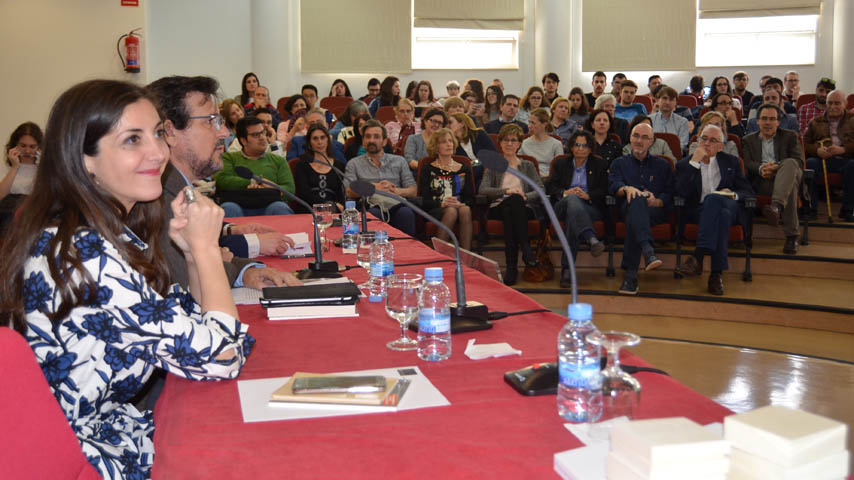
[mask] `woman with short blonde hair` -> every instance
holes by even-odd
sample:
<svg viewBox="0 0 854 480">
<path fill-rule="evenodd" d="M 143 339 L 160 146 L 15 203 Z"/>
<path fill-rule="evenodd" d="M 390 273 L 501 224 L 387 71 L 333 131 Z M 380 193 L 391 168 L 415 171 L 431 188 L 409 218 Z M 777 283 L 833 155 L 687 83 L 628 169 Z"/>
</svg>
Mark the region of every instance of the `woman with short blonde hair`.
<svg viewBox="0 0 854 480">
<path fill-rule="evenodd" d="M 418 179 L 420 195 L 422 199 L 422 208 L 438 219 L 451 230 L 458 225 L 460 248 L 471 249 L 472 229 L 472 221 L 471 210 L 474 198 L 474 190 L 471 178 L 472 172 L 470 167 L 455 160 L 453 156 L 458 144 L 456 136 L 448 128 L 440 128 L 431 136 L 427 146 L 427 151 L 431 161 L 423 166 Z M 440 229 L 436 237 L 446 241 L 450 239 L 449 235 Z"/>
</svg>

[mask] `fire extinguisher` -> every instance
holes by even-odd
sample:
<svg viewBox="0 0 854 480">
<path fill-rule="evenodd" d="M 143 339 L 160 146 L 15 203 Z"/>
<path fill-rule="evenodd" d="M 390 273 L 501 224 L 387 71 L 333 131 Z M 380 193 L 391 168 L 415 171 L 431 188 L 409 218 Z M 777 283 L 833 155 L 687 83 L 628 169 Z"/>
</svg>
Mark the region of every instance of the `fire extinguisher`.
<svg viewBox="0 0 854 480">
<path fill-rule="evenodd" d="M 140 73 L 141 70 L 139 60 L 139 38 L 142 36 L 135 32 L 142 29 L 141 28 L 137 28 L 124 35 L 120 36 L 117 42 L 117 51 L 120 59 L 126 72 L 131 73 Z M 124 39 L 126 57 L 122 56 L 120 47 L 122 39 Z"/>
</svg>

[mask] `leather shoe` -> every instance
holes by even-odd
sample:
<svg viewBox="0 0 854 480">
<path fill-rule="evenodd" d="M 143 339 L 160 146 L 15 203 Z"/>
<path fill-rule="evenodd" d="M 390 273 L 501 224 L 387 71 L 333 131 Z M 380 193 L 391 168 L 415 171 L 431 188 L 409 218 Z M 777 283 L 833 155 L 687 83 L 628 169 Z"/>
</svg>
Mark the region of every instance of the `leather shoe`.
<svg viewBox="0 0 854 480">
<path fill-rule="evenodd" d="M 518 266 L 514 265 L 507 265 L 506 272 L 504 278 L 504 284 L 508 286 L 512 286 L 516 284 L 517 280 L 518 272 Z"/>
<path fill-rule="evenodd" d="M 763 207 L 762 213 L 764 217 L 770 226 L 775 227 L 779 226 L 780 218 L 780 209 L 778 205 L 774 203 L 772 203 Z"/>
<path fill-rule="evenodd" d="M 799 249 L 799 244 L 797 236 L 788 236 L 784 245 L 783 249 L 783 253 L 791 255 L 797 254 Z"/>
<path fill-rule="evenodd" d="M 621 294 L 634 295 L 638 293 L 638 280 L 635 278 L 631 279 L 629 278 L 625 278 L 618 292 Z"/>
<path fill-rule="evenodd" d="M 645 271 L 650 271 L 655 269 L 661 266 L 663 262 L 653 253 L 645 257 L 645 261 L 646 263 L 645 267 Z"/>
<path fill-rule="evenodd" d="M 693 255 L 689 255 L 676 269 L 676 272 L 684 276 L 698 276 L 702 274 L 703 270 L 703 266 Z"/>
<path fill-rule="evenodd" d="M 713 273 L 709 275 L 708 284 L 708 292 L 714 295 L 724 295 L 724 288 L 722 278 L 722 274 L 718 273 Z"/>
<path fill-rule="evenodd" d="M 562 269 L 559 284 L 560 288 L 571 288 L 572 285 L 571 276 L 569 269 Z"/>
</svg>

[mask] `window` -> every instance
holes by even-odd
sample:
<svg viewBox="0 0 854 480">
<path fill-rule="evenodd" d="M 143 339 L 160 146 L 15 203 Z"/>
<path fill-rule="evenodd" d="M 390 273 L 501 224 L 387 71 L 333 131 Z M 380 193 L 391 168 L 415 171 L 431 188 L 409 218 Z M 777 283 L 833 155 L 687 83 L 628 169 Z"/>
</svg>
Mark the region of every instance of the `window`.
<svg viewBox="0 0 854 480">
<path fill-rule="evenodd" d="M 696 66 L 701 67 L 733 66 L 794 65 L 815 64 L 818 15 L 803 15 L 730 18 L 698 18 L 697 24 Z"/>
<path fill-rule="evenodd" d="M 518 54 L 519 30 L 485 30 L 442 28 L 421 28 L 413 28 L 412 69 L 462 69 L 466 70 L 485 69 L 518 69 Z"/>
</svg>

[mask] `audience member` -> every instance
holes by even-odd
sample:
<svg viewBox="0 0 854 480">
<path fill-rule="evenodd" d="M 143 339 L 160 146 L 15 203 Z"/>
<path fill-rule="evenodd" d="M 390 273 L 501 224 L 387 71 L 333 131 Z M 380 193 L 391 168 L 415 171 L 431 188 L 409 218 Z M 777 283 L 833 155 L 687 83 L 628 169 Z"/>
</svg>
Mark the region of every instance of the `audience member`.
<svg viewBox="0 0 854 480">
<path fill-rule="evenodd" d="M 409 163 L 410 168 L 413 170 L 417 169 L 418 163 L 422 158 L 428 156 L 427 145 L 433 133 L 439 129 L 447 127 L 447 115 L 440 109 L 434 108 L 427 111 L 423 116 L 421 122 L 421 132 L 417 135 L 410 135 L 405 142 L 404 152 L 404 156 Z"/>
<path fill-rule="evenodd" d="M 538 263 L 529 243 L 527 221 L 536 217 L 535 209 L 540 203 L 539 195 L 532 187 L 515 176 L 505 172 L 498 172 L 487 168 L 479 192 L 485 195 L 490 203 L 487 215 L 490 219 L 503 220 L 506 268 L 504 279 L 505 285 L 515 285 L 518 274 L 518 256 L 521 248 L 524 263 L 528 266 L 536 266 Z M 508 167 L 517 170 L 542 186 L 542 182 L 536 169 L 532 163 L 518 157 L 516 153 L 520 146 L 523 132 L 517 124 L 507 124 L 502 127 L 498 134 L 499 151 L 508 162 Z"/>
<path fill-rule="evenodd" d="M 543 104 L 543 100 L 545 95 L 544 90 L 538 86 L 531 86 L 521 100 L 520 107 L 514 120 L 516 120 L 527 124 L 531 112 L 538 108 L 544 108 L 549 111 L 549 106 Z"/>
<path fill-rule="evenodd" d="M 749 82 L 749 77 L 747 73 L 743 71 L 737 71 L 733 76 L 733 93 L 741 97 L 743 105 L 745 109 L 745 114 L 747 113 L 746 110 L 753 100 L 754 94 L 747 90 Z"/>
<path fill-rule="evenodd" d="M 723 131 L 715 125 L 708 125 L 700 132 L 698 148 L 693 154 L 679 161 L 676 167 L 675 193 L 685 199 L 684 213 L 686 222 L 696 223 L 699 227 L 695 249 L 675 271 L 685 276 L 698 276 L 702 274 L 705 255 L 712 257 L 707 289 L 712 295 L 724 295 L 724 287 L 722 274 L 728 267 L 728 249 L 730 225 L 743 223 L 746 215 L 739 201 L 753 196 L 753 191 L 744 175 L 738 158 L 722 152 L 724 141 Z"/>
<path fill-rule="evenodd" d="M 621 266 L 625 271 L 625 276 L 618 293 L 635 295 L 638 291 L 638 271 L 641 255 L 645 258 L 645 270 L 649 271 L 661 266 L 662 262 L 655 254 L 651 226 L 666 221 L 667 213 L 671 205 L 674 186 L 672 167 L 668 160 L 650 155 L 648 151 L 654 140 L 654 133 L 651 126 L 645 123 L 639 123 L 631 133 L 632 154 L 620 157 L 611 163 L 609 177 L 609 192 L 618 197 L 619 209 L 626 224 L 626 235 Z"/>
<path fill-rule="evenodd" d="M 717 76 L 713 80 L 709 97 L 704 103 L 704 106 L 711 107 L 711 101 L 714 96 L 718 94 L 726 94 L 731 98 L 732 102 L 731 108 L 741 110 L 742 106 L 740 99 L 734 97 L 732 88 L 728 78 L 724 76 Z"/>
<path fill-rule="evenodd" d="M 318 109 L 325 115 L 327 125 L 335 121 L 335 115 L 321 107 L 318 101 L 319 99 L 319 93 L 317 87 L 311 84 L 302 85 L 301 94 L 305 100 L 307 110 Z"/>
<path fill-rule="evenodd" d="M 345 144 L 345 156 L 348 160 L 360 155 L 364 155 L 367 151 L 364 146 L 362 135 L 363 125 L 368 121 L 372 120 L 369 114 L 367 114 L 361 117 L 357 117 L 354 121 L 354 124 L 352 128 L 353 136 L 349 138 Z M 394 148 L 386 138 L 386 141 L 383 145 L 383 151 L 390 154 L 394 153 Z"/>
<path fill-rule="evenodd" d="M 734 134 L 741 138 L 745 132 L 737 116 L 735 109 L 732 96 L 727 93 L 715 93 L 710 100 L 710 111 L 718 112 L 726 119 L 726 131 L 730 134 Z"/>
<path fill-rule="evenodd" d="M 700 123 L 699 130 L 702 131 L 706 125 L 711 124 L 718 126 L 722 131 L 726 138 L 728 134 L 726 127 L 726 121 L 722 114 L 718 112 L 714 112 L 710 111 L 703 115 Z M 728 139 L 725 143 L 722 151 L 732 156 L 738 157 L 742 156 L 735 141 Z M 689 145 L 688 153 L 692 155 L 698 146 L 696 136 Z"/>
<path fill-rule="evenodd" d="M 676 157 L 666 140 L 659 138 L 654 138 L 654 141 L 648 152 L 651 155 L 666 158 L 671 161 L 672 164 L 676 165 Z M 630 128 L 633 130 L 635 126 L 641 123 L 645 123 L 652 126 L 652 121 L 650 117 L 645 115 L 638 115 L 631 121 Z M 627 155 L 631 154 L 632 150 L 631 144 L 628 144 L 622 147 L 622 154 Z"/>
<path fill-rule="evenodd" d="M 343 180 L 337 173 L 332 170 L 332 166 L 343 171 L 346 167 L 346 163 L 340 161 L 333 151 L 331 137 L 323 123 L 318 122 L 310 124 L 307 135 L 308 145 L 293 166 L 293 173 L 296 195 L 310 205 L 329 202 L 333 203 L 337 212 L 343 212 L 345 199 Z M 296 211 L 300 213 L 309 213 L 301 205 L 295 205 Z"/>
<path fill-rule="evenodd" d="M 618 135 L 622 144 L 627 144 L 629 141 L 630 130 L 628 121 L 614 116 L 616 105 L 616 100 L 614 96 L 610 94 L 602 94 L 597 100 L 594 108 L 598 110 L 600 109 L 608 112 L 614 125 L 613 131 Z"/>
<path fill-rule="evenodd" d="M 330 89 L 328 97 L 334 97 L 338 96 L 343 97 L 353 97 L 348 85 L 345 80 L 338 78 L 333 81 Z"/>
<path fill-rule="evenodd" d="M 707 96 L 705 89 L 704 79 L 702 75 L 695 75 L 690 79 L 688 88 L 685 93 L 696 97 L 698 105 L 703 105 L 704 101 Z"/>
<path fill-rule="evenodd" d="M 407 98 L 414 102 L 416 101 L 416 91 L 417 83 L 414 79 L 406 86 L 405 95 L 401 98 Z"/>
<path fill-rule="evenodd" d="M 389 140 L 393 145 L 397 145 L 411 135 L 421 133 L 421 127 L 419 123 L 415 121 L 415 113 L 416 107 L 412 101 L 402 97 L 395 107 L 396 120 L 389 122 L 385 124 Z"/>
<path fill-rule="evenodd" d="M 308 131 L 314 125 L 319 125 L 326 129 L 328 128 L 324 114 L 322 110 L 316 108 L 310 110 L 305 117 L 308 126 L 306 135 L 293 137 L 289 145 L 286 158 L 289 160 L 302 156 L 310 142 L 308 138 Z M 347 160 L 344 151 L 344 145 L 330 138 L 329 146 L 330 152 L 330 157 L 344 165 Z"/>
<path fill-rule="evenodd" d="M 460 93 L 461 88 L 459 83 L 455 80 L 450 80 L 446 85 L 447 97 L 458 97 Z"/>
<path fill-rule="evenodd" d="M 346 140 L 354 135 L 353 126 L 355 119 L 361 117 L 370 116 L 368 105 L 361 101 L 355 101 L 350 103 L 335 124 L 330 130 L 330 135 L 339 142 L 345 144 Z"/>
<path fill-rule="evenodd" d="M 236 138 L 234 133 L 235 131 L 237 121 L 245 116 L 245 111 L 239 102 L 234 99 L 225 99 L 222 103 L 219 110 L 222 117 L 224 118 L 225 124 L 229 134 L 225 142 L 226 145 L 230 145 Z"/>
<path fill-rule="evenodd" d="M 276 128 L 276 139 L 284 144 L 288 144 L 294 136 L 305 136 L 307 125 L 305 116 L 309 108 L 308 103 L 303 95 L 292 95 L 285 104 L 284 109 L 289 115 L 288 119 L 281 123 Z"/>
<path fill-rule="evenodd" d="M 668 86 L 664 86 L 658 89 L 657 100 L 658 111 L 650 115 L 654 132 L 669 133 L 675 134 L 679 137 L 681 148 L 684 151 L 688 144 L 690 137 L 690 122 L 682 116 L 674 113 L 677 105 L 678 93 L 676 90 Z"/>
<path fill-rule="evenodd" d="M 549 72 L 542 77 L 542 82 L 544 93 L 544 100 L 545 105 L 551 105 L 558 96 L 558 89 L 560 80 L 558 75 L 553 72 Z"/>
<path fill-rule="evenodd" d="M 500 78 L 494 78 L 491 83 L 491 85 L 497 86 L 502 92 L 503 94 L 504 90 L 504 86 L 503 83 Z"/>
<path fill-rule="evenodd" d="M 262 109 L 256 109 L 253 116 L 261 120 L 267 139 L 267 144 L 266 153 L 274 153 L 278 155 L 284 155 L 285 148 L 283 143 L 276 138 L 276 133 L 273 127 L 273 112 L 269 109 L 266 108 Z M 228 145 L 227 152 L 240 152 L 243 148 L 236 136 L 236 128 L 235 131 L 235 139 Z"/>
<path fill-rule="evenodd" d="M 842 173 L 843 181 L 843 203 L 838 216 L 848 222 L 854 222 L 854 113 L 845 110 L 846 95 L 840 90 L 835 90 L 827 96 L 825 113 L 814 118 L 809 124 L 803 139 L 807 158 L 806 167 L 815 171 L 815 178 L 823 178 L 823 163 L 826 163 L 827 173 Z M 816 181 L 813 180 L 810 190 L 811 211 L 816 213 L 818 197 L 816 193 Z"/>
<path fill-rule="evenodd" d="M 615 134 L 613 120 L 609 113 L 604 110 L 598 109 L 592 111 L 587 121 L 584 126 L 584 130 L 593 133 L 592 149 L 591 154 L 601 157 L 609 165 L 617 158 L 621 156 L 621 152 L 622 148 L 619 142 L 612 138 L 610 134 Z"/>
<path fill-rule="evenodd" d="M 784 77 L 784 83 L 785 89 L 783 93 L 787 100 L 795 105 L 800 95 L 799 78 L 799 74 L 795 71 L 787 71 Z"/>
<path fill-rule="evenodd" d="M 655 74 L 649 77 L 647 87 L 648 85 L 649 95 L 651 99 L 655 99 L 655 91 L 662 83 L 661 75 Z"/>
<path fill-rule="evenodd" d="M 578 125 L 583 125 L 586 121 L 590 111 L 592 108 L 588 103 L 587 98 L 580 87 L 574 87 L 570 92 L 569 96 L 570 110 L 570 119 Z"/>
<path fill-rule="evenodd" d="M 603 253 L 604 245 L 596 236 L 593 226 L 593 221 L 602 220 L 608 217 L 605 199 L 608 189 L 608 163 L 603 159 L 591 153 L 594 141 L 593 136 L 590 132 L 578 130 L 569 138 L 571 156 L 555 159 L 553 172 L 547 184 L 547 192 L 552 200 L 557 218 L 564 221 L 564 231 L 574 260 L 577 255 L 580 241 L 589 245 L 592 256 L 597 257 Z M 571 288 L 571 279 L 568 260 L 562 253 L 560 284 L 561 288 Z"/>
<path fill-rule="evenodd" d="M 223 201 L 221 205 L 227 217 L 255 216 L 260 215 L 286 215 L 294 212 L 282 199 L 281 193 L 265 184 L 243 178 L 235 173 L 235 167 L 242 166 L 248 168 L 252 173 L 275 183 L 288 192 L 294 193 L 295 187 L 291 171 L 284 158 L 273 153 L 266 153 L 268 142 L 263 122 L 256 117 L 249 116 L 238 121 L 236 135 L 243 148 L 241 152 L 229 152 L 222 155 L 223 168 L 214 175 L 219 195 Z"/>
<path fill-rule="evenodd" d="M 782 219 L 786 240 L 783 251 L 788 254 L 795 254 L 798 250 L 799 225 L 798 214 L 798 198 L 804 167 L 803 150 L 796 132 L 779 128 L 779 118 L 784 114 L 777 105 L 766 104 L 758 108 L 759 130 L 744 137 L 742 141 L 743 149 L 743 159 L 755 192 L 760 195 L 771 196 L 771 203 L 763 208 L 763 214 L 771 226 L 777 227 Z"/>
<path fill-rule="evenodd" d="M 560 136 L 563 142 L 568 142 L 569 137 L 580 127 L 570 117 L 570 113 L 571 109 L 569 100 L 563 97 L 556 97 L 551 105 L 551 125 L 556 135 Z"/>
<path fill-rule="evenodd" d="M 241 84 L 241 94 L 234 97 L 234 100 L 238 101 L 242 107 L 246 107 L 254 102 L 254 90 L 259 86 L 259 81 L 256 75 L 252 72 L 248 72 L 243 77 Z"/>
<path fill-rule="evenodd" d="M 37 170 L 37 166 L 41 152 L 41 146 L 43 142 L 43 134 L 39 126 L 32 122 L 25 122 L 17 127 L 12 133 L 6 145 L 6 162 L 0 162 L 0 213 L 0 234 L 4 229 L 5 225 L 12 220 L 21 202 L 31 193 Z"/>
<path fill-rule="evenodd" d="M 498 120 L 501 115 L 501 111 L 503 104 L 503 99 L 504 95 L 500 88 L 494 85 L 490 85 L 486 90 L 483 115 L 481 120 L 483 124 L 486 124 L 493 121 Z"/>
<path fill-rule="evenodd" d="M 400 83 L 398 78 L 394 76 L 387 76 L 382 82 L 380 86 L 379 96 L 373 99 L 369 105 L 369 110 L 372 118 L 376 118 L 376 113 L 379 107 L 386 106 L 394 107 L 398 102 L 400 98 Z"/>
<path fill-rule="evenodd" d="M 773 87 L 766 87 L 766 89 L 762 96 L 765 103 L 776 105 L 782 110 L 784 109 L 784 101 L 779 91 Z M 793 114 L 784 113 L 780 122 L 780 128 L 800 132 L 797 117 Z M 756 116 L 748 120 L 746 133 L 752 133 L 759 130 L 759 127 Z M 752 113 L 758 113 L 758 109 L 754 108 Z"/>
<path fill-rule="evenodd" d="M 835 81 L 827 77 L 822 77 L 816 86 L 815 101 L 802 105 L 798 111 L 798 122 L 800 129 L 800 133 L 804 134 L 810 121 L 815 117 L 820 115 L 825 111 L 827 95 L 835 89 L 836 85 Z"/>
<path fill-rule="evenodd" d="M 380 94 L 381 84 L 380 80 L 372 77 L 368 82 L 367 87 L 368 93 L 364 96 L 358 99 L 368 105 Z"/>
<path fill-rule="evenodd" d="M 434 96 L 432 85 L 428 80 L 423 80 L 418 83 L 416 89 L 416 101 L 415 103 L 417 107 L 441 107 L 441 105 Z"/>
<path fill-rule="evenodd" d="M 620 99 L 621 89 L 622 82 L 626 80 L 626 75 L 622 73 L 615 73 L 612 78 L 611 85 L 612 89 L 610 93 L 614 96 L 616 102 L 618 103 Z"/>
<path fill-rule="evenodd" d="M 474 203 L 474 182 L 469 180 L 473 174 L 471 168 L 454 160 L 453 156 L 458 146 L 456 137 L 449 129 L 443 128 L 436 131 L 430 138 L 427 150 L 431 161 L 422 167 L 418 180 L 423 209 L 439 220 L 450 229 L 458 226 L 460 248 L 471 250 L 472 232 L 472 207 Z M 447 233 L 440 229 L 435 236 L 445 241 L 449 241 L 450 237 Z"/>
<path fill-rule="evenodd" d="M 549 135 L 554 129 L 550 121 L 549 114 L 545 109 L 535 109 L 531 114 L 529 128 L 530 135 L 522 141 L 521 147 L 518 151 L 518 154 L 533 156 L 538 162 L 540 177 L 546 181 L 548 177 L 552 160 L 557 156 L 564 153 L 562 141 L 555 138 Z"/>
<path fill-rule="evenodd" d="M 500 112 L 499 117 L 495 120 L 484 124 L 484 130 L 488 133 L 497 134 L 504 125 L 512 123 L 518 125 L 524 133 L 528 133 L 528 125 L 515 119 L 519 109 L 519 98 L 515 95 L 509 94 L 501 97 Z"/>
<path fill-rule="evenodd" d="M 484 113 L 485 105 L 485 88 L 482 81 L 476 78 L 472 78 L 467 80 L 464 86 L 464 93 L 460 97 L 471 104 L 467 106 L 467 113 L 473 116 L 477 119 L 479 125 L 483 124 L 481 118 Z M 465 92 L 469 92 L 472 96 L 471 98 L 467 98 Z"/>
<path fill-rule="evenodd" d="M 755 109 L 762 104 L 767 102 L 764 98 L 764 94 L 770 89 L 776 90 L 780 97 L 780 105 L 787 114 L 796 114 L 797 112 L 794 106 L 786 100 L 786 98 L 783 94 L 783 80 L 778 78 L 769 76 L 765 81 L 764 85 L 761 90 L 763 95 L 755 95 L 749 108 L 750 112 L 746 112 L 749 118 L 754 118 L 756 113 Z"/>
<path fill-rule="evenodd" d="M 345 173 L 344 182 L 349 198 L 359 198 L 349 187 L 352 182 L 358 180 L 370 182 L 379 190 L 410 198 L 417 195 L 416 183 L 405 158 L 384 152 L 383 147 L 387 139 L 387 134 L 384 126 L 376 120 L 367 120 L 361 128 L 362 143 L 366 153 L 351 159 L 347 164 Z M 375 195 L 367 199 L 370 213 L 410 236 L 415 235 L 415 216 L 413 211 L 406 205 L 379 195 Z"/>
<path fill-rule="evenodd" d="M 589 93 L 585 94 L 587 101 L 588 105 L 592 107 L 595 103 L 599 96 L 604 93 L 607 81 L 607 77 L 605 73 L 601 71 L 597 71 L 593 74 L 592 81 L 593 91 Z"/>
<path fill-rule="evenodd" d="M 639 103 L 634 103 L 635 96 L 638 88 L 636 83 L 631 80 L 626 80 L 621 83 L 621 91 L 619 104 L 615 108 L 614 116 L 620 118 L 628 122 L 632 121 L 636 115 L 646 115 L 647 113 L 645 106 Z"/>
<path fill-rule="evenodd" d="M 445 113 L 448 115 L 455 113 L 466 113 L 467 110 L 465 101 L 459 97 L 455 96 L 446 98 L 443 105 Z"/>
<path fill-rule="evenodd" d="M 245 111 L 246 115 L 255 115 L 255 110 L 259 110 L 264 108 L 269 109 L 273 116 L 273 128 L 276 129 L 282 120 L 281 116 L 274 105 L 270 104 L 270 96 L 268 87 L 258 85 L 253 94 L 253 103 L 252 103 L 245 107 Z"/>
<path fill-rule="evenodd" d="M 455 154 L 468 157 L 472 161 L 473 169 L 475 176 L 476 186 L 479 184 L 482 177 L 483 169 L 477 156 L 481 150 L 486 150 L 497 151 L 495 145 L 484 130 L 476 127 L 470 116 L 460 112 L 448 115 L 448 127 L 454 134 L 458 142 L 458 146 Z"/>
</svg>

